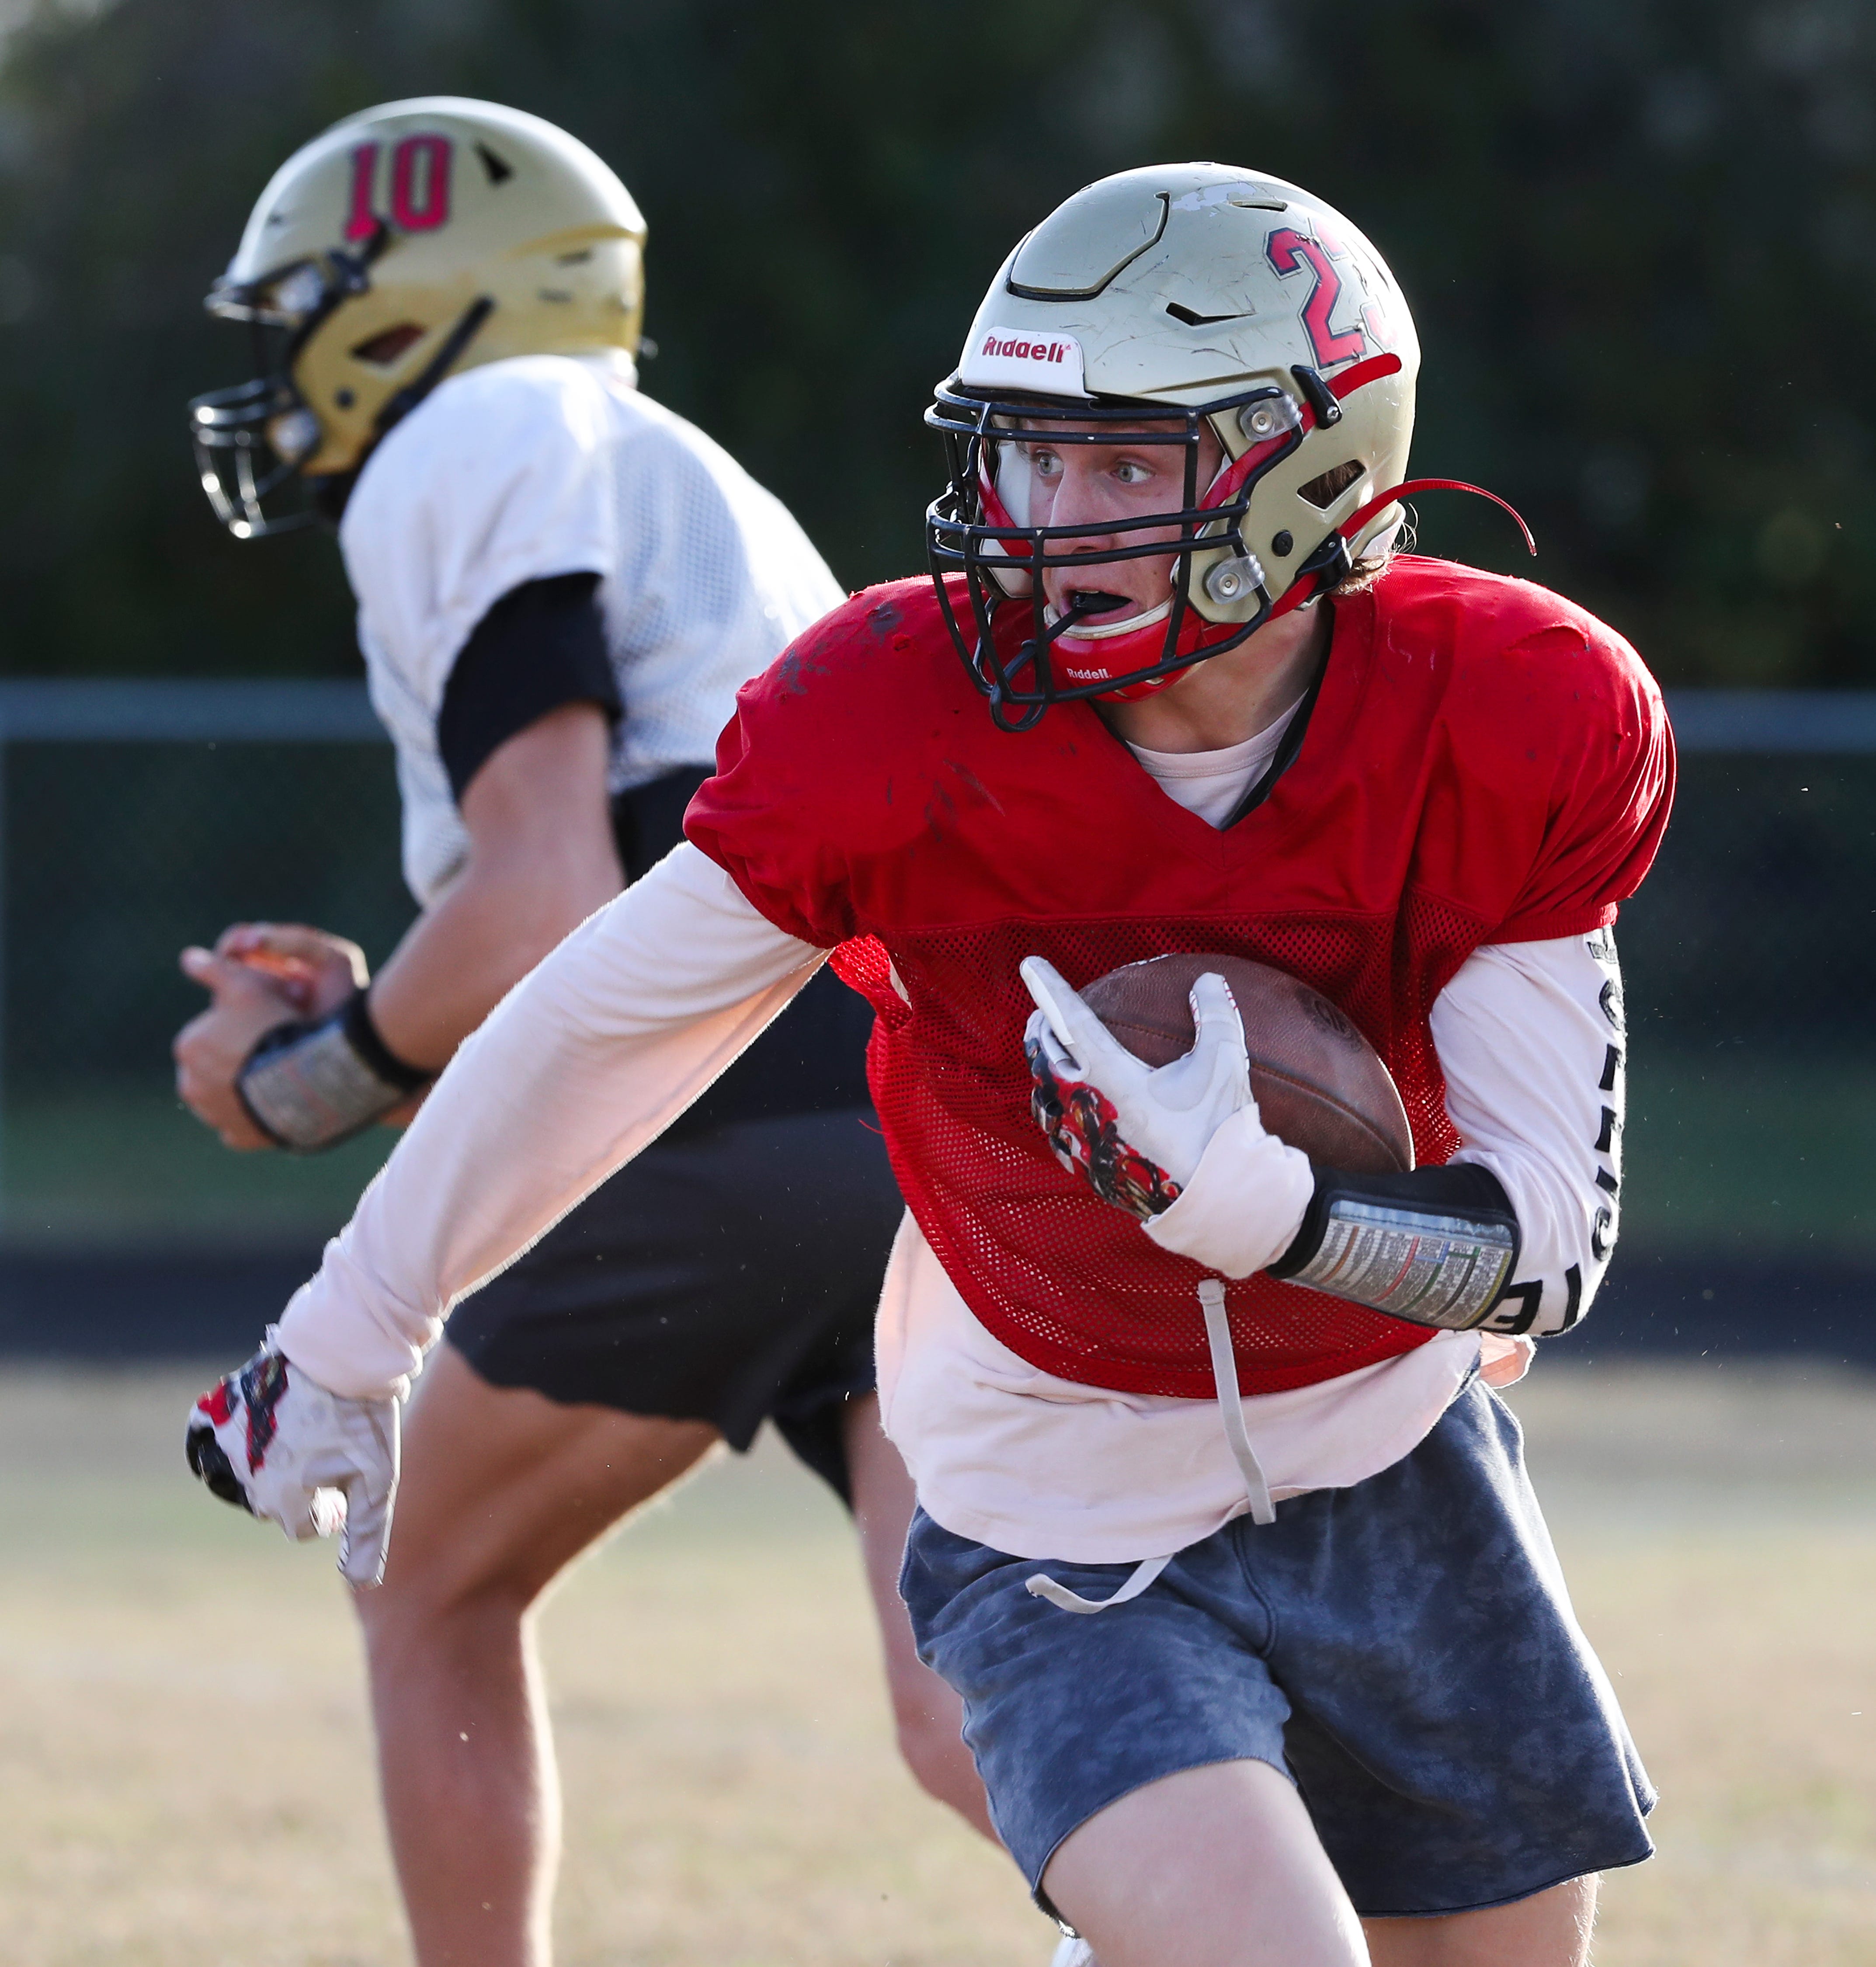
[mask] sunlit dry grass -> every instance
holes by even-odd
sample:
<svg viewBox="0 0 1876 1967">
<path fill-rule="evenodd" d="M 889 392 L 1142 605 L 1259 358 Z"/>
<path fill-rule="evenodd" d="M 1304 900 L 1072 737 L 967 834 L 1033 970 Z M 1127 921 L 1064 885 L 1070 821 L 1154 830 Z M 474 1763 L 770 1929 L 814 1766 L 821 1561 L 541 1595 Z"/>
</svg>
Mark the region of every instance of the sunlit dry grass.
<svg viewBox="0 0 1876 1967">
<path fill-rule="evenodd" d="M 1530 1426 L 1531 1456 L 1583 1620 L 1610 1670 L 1663 1801 L 1653 1822 L 1659 1857 L 1609 1881 L 1598 1967 L 1870 1967 L 1876 1960 L 1876 1381 L 1845 1371 L 1765 1371 L 1705 1364 L 1692 1368 L 1541 1372 L 1513 1397 Z"/>
<path fill-rule="evenodd" d="M 389 1967 L 407 1957 L 378 1827 L 350 1615 L 325 1553 L 295 1549 L 200 1496 L 181 1468 L 177 1427 L 190 1376 L 70 1378 L 14 1374 L 0 1388 L 0 1957 L 11 1967 Z M 560 1937 L 568 1967 L 950 1967 L 1047 1960 L 1050 1937 L 1003 1862 L 919 1796 L 893 1757 L 851 1543 L 837 1510 L 779 1456 L 715 1467 L 580 1570 L 546 1615 L 569 1815 Z M 1551 1364 L 1517 1399 L 1584 1620 L 1609 1661 L 1665 1801 L 1655 1823 L 1662 1856 L 1610 1882 L 1601 1967 L 1867 1967 L 1876 1954 L 1876 1392 L 1869 1384 L 1708 1369 L 1574 1372 Z"/>
</svg>

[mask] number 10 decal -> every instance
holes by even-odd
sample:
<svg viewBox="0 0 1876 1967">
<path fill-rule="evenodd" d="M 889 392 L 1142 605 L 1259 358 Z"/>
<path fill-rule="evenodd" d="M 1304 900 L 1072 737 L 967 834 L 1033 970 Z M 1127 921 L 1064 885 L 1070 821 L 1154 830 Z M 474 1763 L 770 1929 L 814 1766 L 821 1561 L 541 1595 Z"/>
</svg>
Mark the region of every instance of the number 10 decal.
<svg viewBox="0 0 1876 1967">
<path fill-rule="evenodd" d="M 450 217 L 452 143 L 440 134 L 418 134 L 402 139 L 392 149 L 389 222 L 405 233 L 436 229 Z M 350 241 L 367 239 L 376 232 L 381 222 L 374 205 L 380 145 L 371 141 L 353 150 L 348 217 L 344 235 Z"/>
<path fill-rule="evenodd" d="M 1309 236 L 1289 227 L 1272 231 L 1267 242 L 1267 257 L 1275 273 L 1283 277 L 1307 268 L 1313 276 L 1313 287 L 1301 315 L 1315 356 L 1315 366 L 1320 370 L 1362 355 L 1367 344 L 1359 326 L 1338 334 L 1331 328 L 1331 317 L 1342 289 L 1342 278 L 1332 263 L 1333 257 L 1345 257 L 1332 241 Z"/>
</svg>

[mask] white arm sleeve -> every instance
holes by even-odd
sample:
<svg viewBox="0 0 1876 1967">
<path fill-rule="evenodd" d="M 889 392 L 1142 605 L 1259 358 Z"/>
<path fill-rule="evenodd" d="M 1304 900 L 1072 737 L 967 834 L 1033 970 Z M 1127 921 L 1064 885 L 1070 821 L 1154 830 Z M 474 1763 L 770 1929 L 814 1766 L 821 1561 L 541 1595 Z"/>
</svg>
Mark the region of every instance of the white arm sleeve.
<svg viewBox="0 0 1876 1967">
<path fill-rule="evenodd" d="M 328 1245 L 320 1271 L 294 1296 L 279 1323 L 280 1349 L 330 1392 L 360 1398 L 403 1393 L 454 1300 L 503 1268 L 678 1116 L 740 1054 L 806 984 L 827 952 L 781 932 L 751 907 L 723 871 L 686 843 L 575 932 L 510 993 L 456 1055 L 344 1230 Z"/>
<path fill-rule="evenodd" d="M 1523 1299 L 1519 1328 L 1539 1334 L 1568 1329 L 1584 1313 L 1602 1277 L 1616 1237 L 1620 1178 L 1625 1052 L 1619 974 L 1611 931 L 1590 936 L 1487 947 L 1474 952 L 1435 1003 L 1431 1016 L 1432 1035 L 1447 1081 L 1447 1111 L 1464 1143 L 1452 1159 L 1487 1167 L 1503 1184 L 1520 1225 L 1519 1264 L 1508 1295 Z"/>
</svg>

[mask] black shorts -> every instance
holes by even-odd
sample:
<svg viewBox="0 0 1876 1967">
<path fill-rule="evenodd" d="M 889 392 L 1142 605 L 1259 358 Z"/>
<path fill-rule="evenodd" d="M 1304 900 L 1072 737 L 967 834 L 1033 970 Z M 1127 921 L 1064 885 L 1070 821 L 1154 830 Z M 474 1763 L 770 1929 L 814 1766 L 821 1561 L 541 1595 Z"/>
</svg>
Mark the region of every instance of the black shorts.
<svg viewBox="0 0 1876 1967">
<path fill-rule="evenodd" d="M 741 1121 L 656 1143 L 605 1184 L 511 1268 L 457 1307 L 445 1329 L 448 1340 L 492 1385 L 530 1388 L 563 1403 L 597 1403 L 638 1415 L 708 1420 L 738 1452 L 747 1449 L 764 1419 L 772 1419 L 797 1456 L 848 1499 L 843 1410 L 874 1387 L 873 1327 L 881 1278 L 902 1206 L 870 1113 L 848 1109 Z"/>
</svg>

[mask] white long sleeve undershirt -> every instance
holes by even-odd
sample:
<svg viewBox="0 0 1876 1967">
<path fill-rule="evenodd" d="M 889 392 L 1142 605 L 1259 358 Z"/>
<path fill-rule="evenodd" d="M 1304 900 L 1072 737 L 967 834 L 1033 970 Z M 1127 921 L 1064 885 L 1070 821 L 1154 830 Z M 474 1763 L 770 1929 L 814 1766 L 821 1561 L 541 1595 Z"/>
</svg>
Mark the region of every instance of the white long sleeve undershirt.
<svg viewBox="0 0 1876 1967">
<path fill-rule="evenodd" d="M 722 870 L 686 843 L 590 919 L 512 990 L 457 1052 L 342 1232 L 328 1244 L 320 1271 L 294 1296 L 279 1324 L 282 1349 L 331 1391 L 361 1397 L 404 1392 L 454 1300 L 507 1266 L 601 1182 L 651 1142 L 738 1056 L 807 983 L 827 952 L 779 932 L 747 903 Z"/>
</svg>

